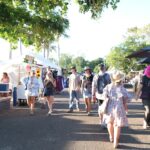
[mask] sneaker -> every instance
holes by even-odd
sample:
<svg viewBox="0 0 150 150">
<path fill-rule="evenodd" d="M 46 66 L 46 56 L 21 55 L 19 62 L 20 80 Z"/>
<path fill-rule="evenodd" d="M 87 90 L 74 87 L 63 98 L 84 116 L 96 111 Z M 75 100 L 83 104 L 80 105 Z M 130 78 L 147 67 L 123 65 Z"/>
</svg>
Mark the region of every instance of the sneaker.
<svg viewBox="0 0 150 150">
<path fill-rule="evenodd" d="M 52 112 L 50 110 L 47 114 L 47 116 L 50 116 Z"/>
<path fill-rule="evenodd" d="M 86 114 L 89 116 L 92 114 L 89 112 Z"/>
</svg>

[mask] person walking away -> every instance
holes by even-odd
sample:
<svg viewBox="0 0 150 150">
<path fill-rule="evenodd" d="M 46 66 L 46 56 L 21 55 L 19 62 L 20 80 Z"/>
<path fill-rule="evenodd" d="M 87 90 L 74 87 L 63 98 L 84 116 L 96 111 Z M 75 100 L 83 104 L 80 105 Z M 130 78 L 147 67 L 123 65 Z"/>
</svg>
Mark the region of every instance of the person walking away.
<svg viewBox="0 0 150 150">
<path fill-rule="evenodd" d="M 87 67 L 84 68 L 85 73 L 82 80 L 81 88 L 81 92 L 82 92 L 85 103 L 86 109 L 87 114 L 90 115 L 91 109 L 91 105 L 92 91 L 92 87 L 93 75 L 91 71 L 91 68 L 87 66 Z"/>
<path fill-rule="evenodd" d="M 108 85 L 104 88 L 103 93 L 104 100 L 106 100 L 108 97 L 107 110 L 105 115 L 104 113 L 104 119 L 107 125 L 107 130 L 108 128 L 110 142 L 114 142 L 114 148 L 117 148 L 118 146 L 119 141 L 121 132 L 121 127 L 126 126 L 128 126 L 128 122 L 126 114 L 125 105 L 129 100 L 129 96 L 128 93 L 124 87 L 122 82 L 124 79 L 124 74 L 118 71 L 116 71 L 116 72 L 112 74 L 111 79 L 112 83 Z"/>
<path fill-rule="evenodd" d="M 22 80 L 23 84 L 24 86 L 25 84 L 25 94 L 27 98 L 27 103 L 30 109 L 30 114 L 33 115 L 34 113 L 35 100 L 39 93 L 39 83 L 37 77 L 35 75 L 35 71 L 33 70 L 28 74 L 30 75 Z"/>
<path fill-rule="evenodd" d="M 77 73 L 76 68 L 74 65 L 72 68 L 71 66 L 71 75 L 69 77 L 69 87 L 68 89 L 70 97 L 69 104 L 69 109 L 68 113 L 74 112 L 73 111 L 74 98 L 75 100 L 76 98 L 76 107 L 77 111 L 81 111 L 79 109 L 79 96 L 80 86 L 81 84 L 80 77 Z"/>
<path fill-rule="evenodd" d="M 110 75 L 106 72 L 106 68 L 104 64 L 100 64 L 99 67 L 99 72 L 98 74 L 94 76 L 92 84 L 92 96 L 93 102 L 96 98 L 98 102 L 98 107 L 100 107 L 100 106 L 103 102 L 104 98 L 103 100 L 103 89 L 104 89 L 106 85 L 111 83 Z M 101 126 L 105 126 L 104 122 L 103 121 L 103 113 L 101 113 L 98 109 L 98 113 L 100 118 L 100 122 Z"/>
<path fill-rule="evenodd" d="M 47 115 L 50 116 L 48 115 L 52 115 L 51 114 L 53 110 L 52 110 L 54 99 L 54 88 L 56 87 L 56 83 L 54 78 L 53 77 L 52 72 L 48 71 L 50 72 L 46 75 L 46 77 L 44 81 L 44 97 L 46 97 L 47 102 L 49 110 Z"/>
<path fill-rule="evenodd" d="M 143 128 L 146 129 L 149 127 L 150 127 L 150 65 L 148 66 L 147 67 L 144 72 L 144 75 L 143 76 L 137 92 L 136 95 L 136 99 L 138 99 L 138 98 L 142 99 L 142 102 L 144 106 L 145 110 L 145 115 L 143 123 Z"/>
</svg>

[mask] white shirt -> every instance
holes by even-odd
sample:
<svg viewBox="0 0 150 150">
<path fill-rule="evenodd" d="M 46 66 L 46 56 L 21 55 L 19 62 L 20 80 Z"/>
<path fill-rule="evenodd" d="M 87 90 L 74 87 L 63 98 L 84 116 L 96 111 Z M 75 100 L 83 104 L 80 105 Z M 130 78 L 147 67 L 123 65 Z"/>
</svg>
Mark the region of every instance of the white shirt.
<svg viewBox="0 0 150 150">
<path fill-rule="evenodd" d="M 38 96 L 39 92 L 39 88 L 40 86 L 37 78 L 35 77 L 27 77 L 22 80 L 24 86 L 25 84 L 27 86 L 26 93 L 27 96 Z"/>
<path fill-rule="evenodd" d="M 80 77 L 77 73 L 73 74 L 73 72 L 69 77 L 69 90 L 71 91 L 75 90 L 75 91 L 79 89 L 80 85 Z"/>
</svg>

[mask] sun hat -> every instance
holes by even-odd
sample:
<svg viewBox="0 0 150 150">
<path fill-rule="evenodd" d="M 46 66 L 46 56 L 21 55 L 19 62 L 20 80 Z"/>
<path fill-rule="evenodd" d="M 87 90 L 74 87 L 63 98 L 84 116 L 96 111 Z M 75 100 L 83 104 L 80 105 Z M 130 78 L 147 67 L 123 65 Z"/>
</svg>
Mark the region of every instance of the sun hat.
<svg viewBox="0 0 150 150">
<path fill-rule="evenodd" d="M 144 72 L 145 75 L 150 78 L 150 65 L 148 66 L 147 66 Z"/>
<path fill-rule="evenodd" d="M 111 77 L 111 81 L 116 83 L 121 81 L 124 80 L 125 77 L 123 73 L 119 71 L 117 71 L 113 73 L 109 76 Z"/>
<path fill-rule="evenodd" d="M 90 70 L 92 69 L 88 66 L 87 66 L 83 69 L 85 70 L 83 71 Z"/>
</svg>

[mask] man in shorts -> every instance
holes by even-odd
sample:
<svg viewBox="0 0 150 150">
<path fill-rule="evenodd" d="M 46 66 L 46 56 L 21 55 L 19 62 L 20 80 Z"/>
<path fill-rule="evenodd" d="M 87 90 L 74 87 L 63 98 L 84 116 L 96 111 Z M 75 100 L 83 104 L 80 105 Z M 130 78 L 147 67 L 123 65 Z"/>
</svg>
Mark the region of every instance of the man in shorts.
<svg viewBox="0 0 150 150">
<path fill-rule="evenodd" d="M 95 100 L 95 98 L 98 102 L 98 106 L 100 106 L 103 102 L 104 98 L 103 100 L 103 89 L 104 89 L 106 85 L 111 83 L 110 75 L 107 73 L 106 72 L 106 68 L 104 64 L 100 64 L 99 67 L 99 72 L 98 74 L 94 76 L 92 84 L 92 96 L 93 98 L 91 99 Z M 101 126 L 102 125 L 104 124 L 103 119 L 103 114 L 99 112 L 100 122 Z"/>
</svg>

